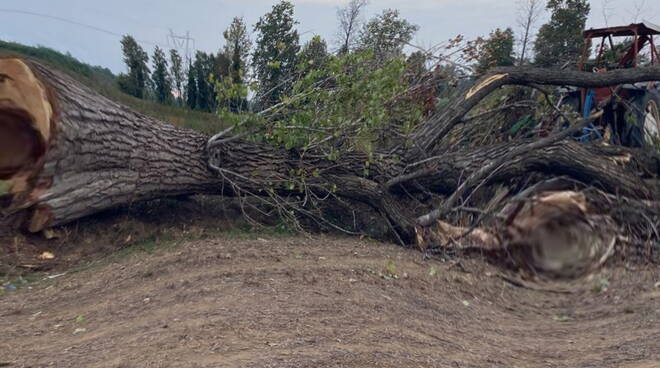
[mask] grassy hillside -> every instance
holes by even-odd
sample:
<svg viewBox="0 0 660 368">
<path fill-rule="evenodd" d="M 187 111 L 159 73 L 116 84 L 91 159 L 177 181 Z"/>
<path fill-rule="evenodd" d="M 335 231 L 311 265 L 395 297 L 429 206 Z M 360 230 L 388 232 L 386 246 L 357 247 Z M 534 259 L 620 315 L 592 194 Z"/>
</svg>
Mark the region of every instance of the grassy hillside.
<svg viewBox="0 0 660 368">
<path fill-rule="evenodd" d="M 169 122 L 178 126 L 185 127 L 210 134 L 222 129 L 223 125 L 221 121 L 216 115 L 211 113 L 191 110 L 181 107 L 160 104 L 154 101 L 139 99 L 126 94 L 119 90 L 116 77 L 109 69 L 98 66 L 92 66 L 82 62 L 70 55 L 42 46 L 33 47 L 11 42 L 0 41 L 0 56 L 13 56 L 29 58 L 59 69 L 66 72 L 86 85 L 95 89 L 108 98 L 128 106 L 147 115 Z"/>
</svg>

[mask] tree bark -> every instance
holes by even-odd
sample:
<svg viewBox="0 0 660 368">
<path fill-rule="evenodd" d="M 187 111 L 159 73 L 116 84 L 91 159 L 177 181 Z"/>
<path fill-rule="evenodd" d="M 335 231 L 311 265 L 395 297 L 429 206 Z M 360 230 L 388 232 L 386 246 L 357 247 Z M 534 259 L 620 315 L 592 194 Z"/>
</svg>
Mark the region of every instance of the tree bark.
<svg viewBox="0 0 660 368">
<path fill-rule="evenodd" d="M 62 73 L 37 63 L 18 61 L 34 74 L 33 83 L 41 82 L 50 93 L 39 97 L 44 104 L 50 104 L 56 111 L 52 119 L 53 133 L 41 155 L 17 169 L 14 163 L 0 163 L 0 172 L 6 171 L 10 189 L 1 202 L 3 216 L 14 225 L 36 232 L 48 227 L 57 226 L 106 209 L 155 198 L 191 194 L 207 194 L 236 195 L 236 187 L 246 194 L 265 195 L 269 188 L 281 195 L 301 195 L 297 188 L 288 188 L 293 172 L 319 170 L 324 179 L 309 177 L 307 185 L 328 192 L 332 186 L 335 193 L 372 205 L 383 206 L 385 213 L 392 205 L 387 196 L 374 181 L 360 177 L 367 155 L 359 154 L 345 156 L 346 162 L 339 163 L 309 154 L 303 162 L 298 153 L 238 139 L 224 144 L 211 151 L 212 159 L 206 151 L 208 136 L 191 130 L 178 128 L 133 111 L 102 96 Z M 209 159 L 222 167 L 223 176 L 209 169 Z M 14 94 L 22 94 L 24 90 L 11 85 Z M 392 213 L 397 222 L 406 222 L 398 214 Z M 7 127 L 10 122 L 3 118 L 0 127 Z M 28 118 L 20 124 L 32 125 Z M 26 108 L 24 112 L 29 115 L 30 109 Z"/>
<path fill-rule="evenodd" d="M 3 212 L 21 223 L 31 231 L 38 231 L 46 227 L 59 225 L 112 207 L 153 198 L 192 193 L 221 193 L 220 180 L 207 169 L 205 147 L 207 136 L 193 131 L 180 129 L 137 113 L 107 99 L 64 74 L 35 63 L 26 64 L 52 93 L 48 102 L 56 109 L 52 120 L 53 130 L 46 150 L 35 161 L 37 165 L 26 165 L 9 179 L 11 200 Z M 28 177 L 26 184 L 19 184 L 18 176 Z"/>
</svg>

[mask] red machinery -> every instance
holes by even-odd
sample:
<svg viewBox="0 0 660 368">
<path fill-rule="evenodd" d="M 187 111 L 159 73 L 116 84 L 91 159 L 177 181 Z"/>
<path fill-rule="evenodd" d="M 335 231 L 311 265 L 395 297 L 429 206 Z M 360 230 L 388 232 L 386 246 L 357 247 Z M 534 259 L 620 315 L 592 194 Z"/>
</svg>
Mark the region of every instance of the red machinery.
<svg viewBox="0 0 660 368">
<path fill-rule="evenodd" d="M 611 141 L 628 146 L 641 146 L 647 144 L 657 144 L 660 140 L 660 84 L 652 83 L 643 83 L 592 89 L 575 90 L 568 93 L 568 100 L 586 116 L 592 106 L 611 96 L 615 89 L 619 88 L 616 99 L 606 108 L 604 117 L 598 125 L 603 133 L 610 127 Z M 585 40 L 582 57 L 577 68 L 583 72 L 590 68 L 595 72 L 623 68 L 636 68 L 643 61 L 651 66 L 660 66 L 660 54 L 653 37 L 660 38 L 660 26 L 644 22 L 630 25 L 586 30 L 583 34 Z M 593 63 L 589 59 L 591 46 L 593 41 L 601 38 L 597 51 L 597 57 Z M 624 43 L 617 45 L 613 42 L 613 37 L 627 37 Z M 616 55 L 617 51 L 623 52 L 622 56 Z"/>
</svg>

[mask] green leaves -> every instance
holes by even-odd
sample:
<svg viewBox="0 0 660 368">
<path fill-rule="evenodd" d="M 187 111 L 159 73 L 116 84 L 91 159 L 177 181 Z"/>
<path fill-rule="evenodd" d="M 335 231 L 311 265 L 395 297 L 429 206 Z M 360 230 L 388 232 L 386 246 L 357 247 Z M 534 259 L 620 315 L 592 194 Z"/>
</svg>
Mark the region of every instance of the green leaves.
<svg viewBox="0 0 660 368">
<path fill-rule="evenodd" d="M 410 23 L 405 19 L 400 17 L 399 11 L 394 9 L 386 9 L 380 14 L 371 19 L 363 28 L 360 33 L 359 45 L 360 49 L 372 49 L 375 53 L 375 61 L 381 66 L 390 59 L 402 56 L 403 47 L 412 39 L 419 27 Z"/>
<path fill-rule="evenodd" d="M 153 67 L 152 80 L 154 85 L 156 100 L 160 103 L 165 104 L 170 102 L 172 97 L 172 80 L 169 73 L 168 64 L 164 51 L 157 46 L 156 45 L 152 59 L 153 63 Z"/>
<path fill-rule="evenodd" d="M 249 137 L 258 141 L 264 141 L 289 150 L 296 150 L 302 154 L 313 149 L 315 155 L 321 153 L 329 160 L 338 161 L 345 155 L 360 152 L 367 155 L 362 173 L 366 178 L 372 174 L 372 165 L 377 164 L 376 148 L 392 143 L 385 140 L 397 135 L 390 132 L 394 130 L 404 139 L 423 118 L 423 99 L 414 97 L 409 91 L 410 86 L 407 74 L 407 62 L 403 57 L 391 59 L 380 66 L 375 62 L 373 51 L 355 52 L 337 56 L 327 55 L 325 43 L 319 38 L 314 38 L 311 44 L 307 44 L 299 56 L 300 62 L 290 93 L 280 94 L 276 104 L 257 114 L 234 114 L 220 102 L 247 97 L 247 87 L 241 83 L 236 84 L 232 78 L 224 78 L 214 82 L 223 120 L 240 126 L 234 132 L 252 132 Z M 311 169 L 304 173 L 292 173 L 290 180 L 296 183 L 303 182 L 307 178 L 320 176 L 319 172 Z M 286 67 L 280 60 L 270 60 L 267 65 L 275 70 Z M 243 118 L 250 116 L 249 128 Z M 296 187 L 286 188 L 292 191 Z"/>
<path fill-rule="evenodd" d="M 475 45 L 477 53 L 479 56 L 477 64 L 477 71 L 484 74 L 489 68 L 500 66 L 509 66 L 513 65 L 515 61 L 514 54 L 514 34 L 512 29 L 508 28 L 504 30 L 498 28 L 491 32 L 488 39 L 478 39 Z"/>
<path fill-rule="evenodd" d="M 583 44 L 582 33 L 585 27 L 586 21 L 590 11 L 590 6 L 588 0 L 550 0 L 547 5 L 547 9 L 551 12 L 551 16 L 550 21 L 542 26 L 539 31 L 534 45 L 535 51 L 535 63 L 541 66 L 547 67 L 560 65 L 568 61 L 575 62 L 580 57 Z"/>
<path fill-rule="evenodd" d="M 148 86 L 150 82 L 149 69 L 147 64 L 149 60 L 148 54 L 144 50 L 131 35 L 125 35 L 121 41 L 122 49 L 124 60 L 128 70 L 127 74 L 120 74 L 118 80 L 119 86 L 121 90 L 129 94 L 138 98 L 144 98 L 147 96 Z"/>
<path fill-rule="evenodd" d="M 394 58 L 378 68 L 374 60 L 374 53 L 370 51 L 347 54 L 337 57 L 333 56 L 321 57 L 325 46 L 321 45 L 315 56 L 309 55 L 303 59 L 315 60 L 313 68 L 306 68 L 306 72 L 295 82 L 291 98 L 282 98 L 281 103 L 288 112 L 286 121 L 279 121 L 273 124 L 272 139 L 288 148 L 294 148 L 304 150 L 314 147 L 318 148 L 320 143 L 325 148 L 329 159 L 339 159 L 338 152 L 349 152 L 354 150 L 371 153 L 380 142 L 382 130 L 393 127 L 409 132 L 422 118 L 421 103 L 400 103 L 399 99 L 405 98 L 408 84 L 405 78 L 406 63 L 403 58 Z M 304 64 L 299 71 L 305 70 Z"/>
<path fill-rule="evenodd" d="M 290 1 L 282 1 L 272 7 L 271 11 L 260 18 L 254 28 L 257 33 L 256 46 L 253 55 L 253 64 L 259 86 L 258 94 L 257 96 L 262 107 L 266 108 L 278 103 L 281 97 L 290 91 L 297 63 L 297 54 L 300 49 L 298 32 L 294 27 L 297 23 L 293 17 L 294 7 Z"/>
</svg>

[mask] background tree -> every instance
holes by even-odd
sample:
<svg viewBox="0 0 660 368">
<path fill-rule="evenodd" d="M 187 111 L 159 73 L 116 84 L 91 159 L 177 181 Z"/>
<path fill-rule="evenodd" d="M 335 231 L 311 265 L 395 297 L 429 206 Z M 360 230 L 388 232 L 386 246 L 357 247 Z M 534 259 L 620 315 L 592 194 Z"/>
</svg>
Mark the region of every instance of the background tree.
<svg viewBox="0 0 660 368">
<path fill-rule="evenodd" d="M 428 71 L 427 65 L 428 59 L 427 54 L 422 51 L 415 51 L 409 55 L 406 61 L 406 75 L 411 86 L 415 86 L 423 77 L 427 75 Z"/>
<path fill-rule="evenodd" d="M 580 57 L 583 44 L 582 32 L 584 31 L 587 18 L 590 11 L 590 6 L 587 0 L 549 0 L 546 7 L 551 13 L 551 18 L 549 22 L 543 25 L 540 29 L 535 42 L 535 63 L 540 66 L 546 67 L 555 66 L 559 66 L 567 62 L 574 62 Z"/>
<path fill-rule="evenodd" d="M 188 68 L 187 76 L 186 95 L 186 105 L 191 109 L 197 109 L 197 86 L 196 73 L 195 69 L 191 63 L 189 63 Z"/>
<path fill-rule="evenodd" d="M 195 56 L 195 61 L 193 65 L 196 84 L 196 98 L 196 108 L 206 111 L 212 111 L 215 106 L 215 94 L 211 78 L 215 71 L 221 70 L 222 65 L 216 64 L 216 59 L 213 55 L 198 50 Z"/>
<path fill-rule="evenodd" d="M 327 43 L 320 36 L 316 35 L 303 46 L 298 56 L 299 69 L 299 73 L 305 74 L 312 70 L 316 70 L 324 67 L 327 62 L 330 55 L 327 50 Z"/>
<path fill-rule="evenodd" d="M 143 98 L 148 94 L 149 78 L 149 69 L 147 64 L 149 60 L 148 55 L 131 35 L 126 35 L 122 38 L 121 43 L 124 61 L 128 69 L 128 74 L 120 74 L 118 79 L 120 89 L 129 94 L 139 98 Z"/>
<path fill-rule="evenodd" d="M 253 65 L 259 89 L 257 93 L 257 101 L 261 108 L 271 106 L 279 102 L 282 96 L 287 94 L 290 90 L 295 76 L 295 71 L 297 62 L 296 58 L 299 50 L 299 35 L 294 26 L 298 23 L 293 19 L 294 5 L 288 1 L 282 1 L 273 6 L 272 10 L 259 19 L 255 26 L 255 30 L 257 33 L 256 48 L 253 54 Z"/>
<path fill-rule="evenodd" d="M 252 47 L 252 41 L 250 40 L 245 21 L 242 17 L 234 17 L 229 27 L 222 33 L 225 40 L 224 54 L 228 59 L 232 60 L 232 63 L 236 62 L 237 65 L 232 64 L 232 69 L 236 71 L 241 70 L 245 70 L 247 67 L 250 50 Z"/>
<path fill-rule="evenodd" d="M 339 47 L 338 54 L 342 54 L 350 52 L 355 45 L 362 21 L 361 16 L 363 10 L 369 2 L 366 0 L 350 0 L 346 6 L 337 10 L 337 16 L 339 23 L 339 27 L 337 35 L 339 43 Z"/>
<path fill-rule="evenodd" d="M 519 54 L 518 65 L 523 65 L 527 56 L 527 52 L 532 43 L 532 31 L 543 9 L 542 0 L 518 0 L 518 6 L 517 23 L 519 27 L 520 36 L 519 45 Z"/>
<path fill-rule="evenodd" d="M 183 62 L 181 57 L 176 49 L 170 49 L 170 73 L 177 101 L 180 105 L 183 100 L 183 87 L 184 77 Z"/>
<path fill-rule="evenodd" d="M 398 10 L 394 9 L 386 9 L 380 14 L 371 19 L 362 29 L 360 33 L 359 46 L 360 49 L 370 49 L 374 51 L 376 62 L 381 65 L 388 60 L 402 55 L 404 46 L 411 41 L 419 26 L 411 24 L 405 19 L 401 18 Z"/>
<path fill-rule="evenodd" d="M 252 43 L 249 37 L 244 19 L 241 17 L 235 17 L 232 21 L 231 25 L 224 31 L 223 35 L 225 39 L 224 55 L 230 63 L 229 70 L 231 81 L 223 81 L 230 85 L 233 90 L 243 90 L 244 78 L 247 73 L 249 54 L 252 47 Z M 247 105 L 247 99 L 240 93 L 232 93 L 227 95 L 230 100 L 227 103 L 231 112 L 237 113 L 246 109 Z"/>
<path fill-rule="evenodd" d="M 210 71 L 215 79 L 221 78 L 232 74 L 232 69 L 233 67 L 232 60 L 222 52 L 218 52 L 218 54 L 214 56 L 214 55 L 209 53 L 207 56 L 207 61 L 211 67 Z"/>
<path fill-rule="evenodd" d="M 478 73 L 484 73 L 490 68 L 498 66 L 510 66 L 514 65 L 515 60 L 513 48 L 514 48 L 514 34 L 512 29 L 508 28 L 504 30 L 498 28 L 491 32 L 488 39 L 484 40 L 479 53 L 480 55 L 476 69 Z"/>
<path fill-rule="evenodd" d="M 153 67 L 152 79 L 154 86 L 154 91 L 156 99 L 159 103 L 166 104 L 171 102 L 172 96 L 172 83 L 168 68 L 168 64 L 165 53 L 160 47 L 156 46 L 152 57 Z"/>
</svg>

